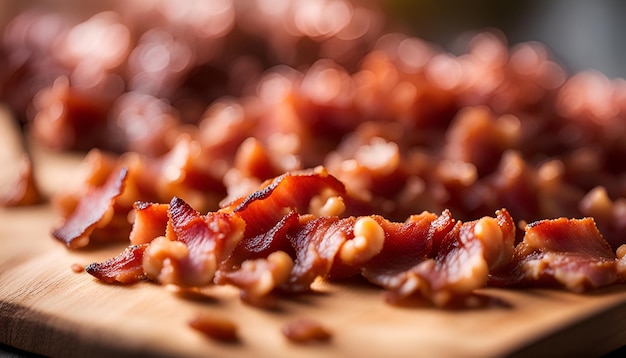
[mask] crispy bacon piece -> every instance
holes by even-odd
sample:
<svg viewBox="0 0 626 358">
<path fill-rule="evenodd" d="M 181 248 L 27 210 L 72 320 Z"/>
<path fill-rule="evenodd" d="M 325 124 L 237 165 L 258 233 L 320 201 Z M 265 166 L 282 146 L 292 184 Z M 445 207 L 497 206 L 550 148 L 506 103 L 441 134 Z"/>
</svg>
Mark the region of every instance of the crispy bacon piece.
<svg viewBox="0 0 626 358">
<path fill-rule="evenodd" d="M 260 189 L 245 197 L 234 201 L 224 206 L 220 211 L 231 211 L 236 213 L 246 221 L 254 224 L 247 227 L 246 235 L 254 234 L 258 231 L 263 232 L 286 214 L 284 210 L 290 208 L 302 213 L 309 213 L 311 199 L 320 195 L 326 190 L 335 195 L 346 196 L 346 190 L 343 183 L 328 173 L 324 167 L 318 167 L 312 170 L 295 173 L 286 173 L 263 184 Z"/>
<path fill-rule="evenodd" d="M 182 286 L 202 286 L 211 284 L 219 264 L 230 255 L 243 236 L 245 224 L 240 218 L 231 214 L 220 212 L 209 213 L 205 216 L 201 215 L 181 199 L 176 197 L 170 203 L 168 212 L 171 228 L 168 232 L 168 237 L 156 242 L 152 242 L 144 260 L 145 270 L 149 277 L 153 278 L 164 284 L 174 284 Z M 178 248 L 172 256 L 168 251 L 173 244 Z M 160 245 L 166 246 L 162 249 Z"/>
<path fill-rule="evenodd" d="M 291 341 L 298 343 L 306 343 L 316 341 L 320 342 L 329 340 L 332 338 L 332 334 L 321 324 L 315 320 L 308 318 L 302 318 L 291 321 L 282 328 L 283 335 Z"/>
<path fill-rule="evenodd" d="M 333 209 L 325 205 L 338 196 L 347 198 L 343 184 L 321 167 L 311 171 L 296 173 L 288 173 L 268 182 L 259 190 L 246 197 L 225 206 L 221 211 L 231 211 L 246 222 L 246 229 L 244 237 L 218 275 L 218 282 L 233 284 L 241 288 L 244 296 L 258 297 L 260 292 L 266 293 L 279 286 L 290 291 L 307 291 L 317 276 L 327 277 L 336 254 L 348 236 L 354 222 L 353 218 L 336 225 L 339 220 L 337 216 L 302 219 L 299 213 L 318 212 L 332 212 L 340 215 L 345 208 L 343 202 Z M 289 263 L 281 256 L 279 261 L 270 259 L 271 254 L 278 251 L 291 254 L 295 262 Z M 263 284 L 251 284 L 263 274 L 266 278 Z M 315 200 L 324 201 L 326 197 L 327 201 L 316 207 Z M 326 235 L 333 230 L 339 235 Z M 241 269 L 237 267 L 243 262 Z"/>
<path fill-rule="evenodd" d="M 362 269 L 363 276 L 371 282 L 391 290 L 399 290 L 408 279 L 409 271 L 421 262 L 432 256 L 433 251 L 437 250 L 444 238 L 454 227 L 456 223 L 449 211 L 445 211 L 438 217 L 434 214 L 425 212 L 419 215 L 413 215 L 403 224 L 386 222 L 386 239 L 381 253 L 365 264 Z"/>
<path fill-rule="evenodd" d="M 291 291 L 309 290 L 310 285 L 317 276 L 327 277 L 335 256 L 344 242 L 351 234 L 354 218 L 341 220 L 336 216 L 303 219 L 299 213 L 313 212 L 340 215 L 346 209 L 345 202 L 352 204 L 341 182 L 329 174 L 322 166 L 311 171 L 285 174 L 267 182 L 261 189 L 244 198 L 235 201 L 223 207 L 220 211 L 232 212 L 243 219 L 246 223 L 245 235 L 227 262 L 221 267 L 220 282 L 241 283 L 240 288 L 250 287 L 248 275 L 250 270 L 244 268 L 236 273 L 226 273 L 237 268 L 245 260 L 267 258 L 272 252 L 283 251 L 291 255 L 296 262 L 288 283 L 275 281 L 273 287 L 280 286 Z M 356 202 L 348 210 L 362 210 Z M 329 232 L 337 232 L 334 236 Z"/>
<path fill-rule="evenodd" d="M 151 242 L 151 241 L 160 236 L 165 235 L 168 222 L 168 214 L 169 204 L 161 204 L 141 202 L 137 202 L 133 205 L 135 216 L 132 229 L 129 237 L 131 245 L 137 245 Z"/>
<path fill-rule="evenodd" d="M 454 220 L 447 210 L 440 217 L 427 212 L 412 217 L 404 223 L 393 223 L 379 216 L 346 217 L 299 214 L 298 210 L 307 212 L 313 198 L 334 185 L 333 194 L 342 189 L 334 178 L 319 170 L 315 173 L 282 176 L 250 196 L 217 212 L 201 215 L 181 199 L 175 198 L 167 205 L 138 203 L 132 239 L 138 242 L 148 242 L 143 259 L 145 275 L 160 282 L 185 286 L 201 286 L 213 283 L 234 285 L 242 289 L 242 298 L 254 303 L 278 288 L 290 292 L 308 291 L 316 278 L 345 277 L 360 273 L 372 282 L 386 288 L 391 294 L 402 297 L 417 293 L 441 306 L 457 295 L 466 295 L 485 284 L 489 270 L 508 264 L 512 255 L 515 232 L 512 220 L 505 210 L 499 211 L 497 218 L 485 218 L 464 224 Z M 164 211 L 167 211 L 168 222 L 164 223 Z"/>
<path fill-rule="evenodd" d="M 225 284 L 231 284 L 241 289 L 241 298 L 245 301 L 256 305 L 260 305 L 264 302 L 263 298 L 267 296 L 275 289 L 286 283 L 288 280 L 294 264 L 293 259 L 289 255 L 282 251 L 275 251 L 266 258 L 252 259 L 244 261 L 239 269 L 234 271 L 224 270 L 219 270 L 216 275 L 215 283 L 222 285 Z"/>
<path fill-rule="evenodd" d="M 289 239 L 295 249 L 296 253 L 295 264 L 288 282 L 283 288 L 292 292 L 301 292 L 309 290 L 311 285 L 317 277 L 321 277 L 326 278 L 329 274 L 334 263 L 342 247 L 346 241 L 355 237 L 352 233 L 355 221 L 353 217 L 342 219 L 335 217 L 320 217 L 311 220 L 302 225 L 297 231 L 290 234 Z"/>
<path fill-rule="evenodd" d="M 512 257 L 515 234 L 515 227 L 512 219 L 506 210 L 499 210 L 496 218 L 486 217 L 475 221 L 464 223 L 455 221 L 447 211 L 435 220 L 432 215 L 427 213 L 412 217 L 410 221 L 399 227 L 402 231 L 387 230 L 388 235 L 395 235 L 395 240 L 387 240 L 391 243 L 379 256 L 364 266 L 363 274 L 368 280 L 385 288 L 391 301 L 397 301 L 410 295 L 419 294 L 439 306 L 444 306 L 456 298 L 470 295 L 475 289 L 485 286 L 490 270 L 508 264 Z M 393 253 L 400 251 L 402 247 L 415 249 L 413 256 L 404 252 L 398 259 Z M 411 242 L 407 240 L 411 235 L 402 234 L 408 231 L 416 233 Z M 391 246 L 399 241 L 403 244 L 396 246 Z M 422 244 L 417 247 L 416 242 Z"/>
<path fill-rule="evenodd" d="M 620 273 L 619 261 L 613 252 L 609 244 L 603 239 L 592 218 L 575 219 L 559 218 L 559 219 L 539 221 L 526 225 L 524 239 L 516 247 L 512 264 L 494 272 L 490 284 L 499 285 L 538 286 L 560 286 L 576 292 L 580 292 L 590 288 L 597 288 L 607 286 L 616 282 L 623 282 L 626 278 Z"/>
<path fill-rule="evenodd" d="M 96 228 L 105 226 L 113 219 L 115 199 L 122 194 L 126 177 L 128 173 L 127 168 L 120 168 L 109 176 L 105 184 L 101 187 L 94 188 L 87 192 L 85 196 L 80 200 L 76 208 L 69 218 L 58 228 L 54 229 L 52 233 L 53 237 L 62 242 L 70 248 L 77 248 L 86 246 L 90 240 L 90 236 Z"/>
<path fill-rule="evenodd" d="M 29 155 L 24 153 L 21 157 L 15 159 L 10 163 L 1 160 L 3 168 L 7 168 L 5 174 L 7 177 L 0 178 L 0 207 L 5 206 L 10 207 L 31 205 L 39 203 L 44 199 L 35 181 L 33 170 L 32 162 Z"/>
<path fill-rule="evenodd" d="M 225 342 L 229 342 L 233 343 L 239 341 L 238 332 L 238 327 L 234 322 L 229 319 L 203 313 L 197 313 L 187 324 L 192 328 L 205 335 L 218 341 Z"/>
<path fill-rule="evenodd" d="M 293 249 L 286 235 L 290 229 L 299 223 L 299 216 L 294 210 L 285 215 L 272 227 L 266 229 L 266 230 L 255 235 L 246 233 L 241 241 L 235 249 L 230 257 L 222 264 L 222 268 L 226 270 L 237 268 L 246 260 L 266 257 L 273 252 L 282 251 L 292 253 Z M 246 227 L 252 226 L 253 222 L 249 224 L 246 221 Z"/>
<path fill-rule="evenodd" d="M 128 284 L 137 282 L 144 277 L 143 262 L 143 256 L 148 244 L 128 246 L 120 255 L 100 263 L 91 263 L 84 270 L 91 275 L 107 283 L 117 283 Z"/>
<path fill-rule="evenodd" d="M 447 209 L 440 216 L 427 212 L 412 216 L 403 223 L 392 222 L 380 216 L 372 215 L 340 217 L 350 202 L 340 182 L 320 168 L 316 171 L 283 175 L 267 183 L 259 191 L 203 216 L 181 199 L 176 197 L 168 204 L 135 203 L 136 215 L 131 240 L 142 245 L 132 246 L 123 254 L 102 264 L 91 264 L 87 271 L 97 277 L 120 282 L 132 282 L 146 276 L 161 283 L 189 287 L 230 284 L 240 288 L 242 299 L 257 305 L 274 290 L 297 293 L 309 290 L 316 279 L 343 278 L 358 274 L 385 289 L 391 301 L 396 302 L 411 296 L 422 297 L 437 306 L 445 306 L 468 296 L 491 281 L 497 284 L 557 283 L 573 290 L 604 286 L 623 279 L 617 260 L 607 242 L 603 240 L 591 219 L 575 220 L 560 219 L 533 223 L 527 226 L 524 241 L 515 247 L 516 228 L 513 219 L 506 209 L 497 210 L 496 216 L 465 222 L 455 220 Z M 141 260 L 128 253 L 136 251 L 141 246 Z"/>
</svg>

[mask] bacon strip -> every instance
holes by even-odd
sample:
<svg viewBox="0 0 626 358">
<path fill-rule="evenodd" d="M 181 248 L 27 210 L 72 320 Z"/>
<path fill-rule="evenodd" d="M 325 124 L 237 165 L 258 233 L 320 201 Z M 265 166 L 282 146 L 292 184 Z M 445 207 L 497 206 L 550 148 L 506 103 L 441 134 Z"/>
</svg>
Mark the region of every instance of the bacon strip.
<svg viewBox="0 0 626 358">
<path fill-rule="evenodd" d="M 300 213 L 309 213 L 311 200 L 329 190 L 331 194 L 347 197 L 343 183 L 330 174 L 321 166 L 313 170 L 296 173 L 286 173 L 268 182 L 258 190 L 246 197 L 235 201 L 223 207 L 220 211 L 231 211 L 237 214 L 249 224 L 246 229 L 246 236 L 252 236 L 266 231 L 284 216 L 286 212 L 292 209 Z"/>
<path fill-rule="evenodd" d="M 526 225 L 524 240 L 516 246 L 513 263 L 502 270 L 495 271 L 490 282 L 494 285 L 517 286 L 559 286 L 575 292 L 581 292 L 586 289 L 604 287 L 617 282 L 624 282 L 624 278 L 619 269 L 619 261 L 596 227 L 594 220 L 590 218 L 578 219 L 559 218 L 559 219 L 539 221 Z"/>
<path fill-rule="evenodd" d="M 183 244 L 186 250 L 177 255 L 167 255 L 152 247 L 147 251 L 146 272 L 153 278 L 164 284 L 174 284 L 182 286 L 204 286 L 212 283 L 218 264 L 228 257 L 239 242 L 244 233 L 245 223 L 239 218 L 228 213 L 214 212 L 205 216 L 201 215 L 181 199 L 174 197 L 170 203 L 168 212 L 171 229 L 168 233 L 168 239 Z"/>
<path fill-rule="evenodd" d="M 393 260 L 390 250 L 382 253 L 375 261 L 367 264 L 363 270 L 363 275 L 372 282 L 380 285 L 386 289 L 391 300 L 396 301 L 414 294 L 419 294 L 439 306 L 444 306 L 455 298 L 467 296 L 476 289 L 485 286 L 490 269 L 508 263 L 512 257 L 515 229 L 512 218 L 505 210 L 497 211 L 497 219 L 487 217 L 467 223 L 456 222 L 447 211 L 435 220 L 428 214 L 422 214 L 404 225 L 404 229 L 412 228 L 418 233 L 417 237 L 423 240 L 422 249 L 412 256 L 406 256 L 394 265 L 380 264 L 381 260 Z M 493 254 L 495 248 L 504 255 Z M 415 247 L 415 244 L 397 247 Z M 397 241 L 404 236 L 396 236 Z"/>
<path fill-rule="evenodd" d="M 288 283 L 283 288 L 292 292 L 300 292 L 309 290 L 311 285 L 317 277 L 327 278 L 339 252 L 342 246 L 345 242 L 353 237 L 352 231 L 355 222 L 355 218 L 339 219 L 335 217 L 320 217 L 309 221 L 298 229 L 297 231 L 290 234 L 289 239 L 296 251 L 295 265 L 292 271 Z"/>
<path fill-rule="evenodd" d="M 106 225 L 112 220 L 114 211 L 113 207 L 116 198 L 122 194 L 126 177 L 128 173 L 127 168 L 121 168 L 109 175 L 105 184 L 101 187 L 90 190 L 82 197 L 73 213 L 70 216 L 59 228 L 53 230 L 52 236 L 66 245 L 71 248 L 77 248 L 86 246 L 89 242 L 91 233 L 97 228 Z"/>
<path fill-rule="evenodd" d="M 127 248 L 119 255 L 101 263 L 90 263 L 85 269 L 89 274 L 107 283 L 113 283 L 115 282 L 125 284 L 135 283 L 144 277 L 143 264 L 143 256 L 148 244 L 134 245 Z"/>
</svg>

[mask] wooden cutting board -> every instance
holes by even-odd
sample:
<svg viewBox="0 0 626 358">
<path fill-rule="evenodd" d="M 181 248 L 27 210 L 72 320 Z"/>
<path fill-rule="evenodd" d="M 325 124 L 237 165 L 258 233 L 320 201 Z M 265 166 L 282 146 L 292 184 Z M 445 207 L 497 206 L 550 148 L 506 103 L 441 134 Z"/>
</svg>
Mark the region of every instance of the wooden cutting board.
<svg viewBox="0 0 626 358">
<path fill-rule="evenodd" d="M 484 308 L 460 310 L 443 310 L 426 306 L 396 307 L 385 303 L 380 289 L 360 284 L 319 284 L 315 294 L 280 299 L 275 310 L 266 310 L 246 305 L 239 300 L 237 291 L 229 287 L 212 287 L 196 295 L 182 295 L 164 287 L 145 282 L 130 286 L 102 284 L 87 274 L 73 272 L 70 265 L 77 263 L 82 265 L 112 257 L 121 251 L 125 244 L 105 248 L 71 251 L 52 239 L 48 233 L 58 219 L 48 204 L 34 207 L 0 210 L 0 342 L 28 351 L 51 356 L 101 356 L 126 355 L 192 357 L 220 356 L 305 357 L 311 356 L 376 357 L 402 356 L 475 357 L 545 355 L 599 355 L 626 345 L 626 286 L 621 286 L 582 295 L 555 290 L 518 290 L 484 289 L 478 292 L 491 303 Z M 80 158 L 54 155 L 39 151 L 35 155 L 39 180 L 45 192 L 51 193 L 72 183 Z M 241 341 L 235 345 L 214 341 L 189 328 L 187 322 L 199 312 L 229 318 L 238 325 Z M 333 332 L 332 341 L 323 343 L 300 345 L 289 342 L 281 334 L 282 326 L 298 317 L 314 318 Z"/>
</svg>

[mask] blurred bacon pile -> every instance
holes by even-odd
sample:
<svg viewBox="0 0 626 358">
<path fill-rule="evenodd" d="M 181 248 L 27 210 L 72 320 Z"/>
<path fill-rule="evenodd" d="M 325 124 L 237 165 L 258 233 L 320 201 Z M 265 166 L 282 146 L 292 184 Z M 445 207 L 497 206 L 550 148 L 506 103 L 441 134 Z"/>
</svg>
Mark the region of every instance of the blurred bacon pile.
<svg viewBox="0 0 626 358">
<path fill-rule="evenodd" d="M 503 209 L 521 225 L 547 219 L 590 217 L 607 243 L 600 255 L 610 261 L 612 253 L 625 243 L 626 215 L 626 81 L 612 80 L 592 71 L 569 75 L 540 43 L 509 44 L 498 31 L 478 33 L 468 41 L 465 53 L 455 55 L 413 36 L 394 32 L 378 8 L 345 0 L 256 0 L 182 1 L 148 0 L 136 2 L 116 2 L 112 9 L 78 21 L 63 13 L 24 12 L 12 20 L 5 30 L 0 51 L 0 97 L 22 122 L 26 135 L 53 150 L 86 150 L 84 186 L 59 193 L 52 202 L 68 224 L 54 232 L 56 237 L 72 248 L 87 245 L 91 239 L 128 239 L 138 202 L 166 203 L 176 196 L 201 213 L 219 211 L 224 205 L 257 192 L 263 183 L 282 174 L 321 166 L 345 186 L 346 196 L 368 207 L 363 212 L 399 221 L 424 211 L 450 214 L 458 220 L 474 220 Z M 91 206 L 83 201 L 104 194 L 102 212 L 87 220 L 80 208 Z M 529 225 L 529 231 L 547 233 L 540 225 Z M 526 243 L 526 253 L 543 248 Z M 584 221 L 585 232 L 595 232 Z"/>
</svg>

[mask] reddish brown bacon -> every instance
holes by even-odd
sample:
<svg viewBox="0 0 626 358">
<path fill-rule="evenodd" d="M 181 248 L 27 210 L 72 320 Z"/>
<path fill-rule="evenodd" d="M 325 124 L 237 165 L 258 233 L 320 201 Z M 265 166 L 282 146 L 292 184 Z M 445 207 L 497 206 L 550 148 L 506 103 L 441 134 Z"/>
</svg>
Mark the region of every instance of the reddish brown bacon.
<svg viewBox="0 0 626 358">
<path fill-rule="evenodd" d="M 128 173 L 126 168 L 121 168 L 110 175 L 105 184 L 101 187 L 91 189 L 86 194 L 79 202 L 76 208 L 68 219 L 58 228 L 53 230 L 52 234 L 55 238 L 64 243 L 71 248 L 85 247 L 89 242 L 90 236 L 94 229 L 105 226 L 110 223 L 114 214 L 114 210 L 113 206 L 116 198 L 121 195 L 124 187 L 125 179 Z"/>
<path fill-rule="evenodd" d="M 296 3 L 270 13 L 259 4 L 242 4 L 228 0 L 221 12 L 182 22 L 163 6 L 138 7 L 124 3 L 77 24 L 60 15 L 20 15 L 7 27 L 0 53 L 21 55 L 0 57 L 0 97 L 27 123 L 28 134 L 54 149 L 91 149 L 86 160 L 90 170 L 83 184 L 56 198 L 64 222 L 53 235 L 72 249 L 100 238 L 128 238 L 133 247 L 118 257 L 89 269 L 109 281 L 128 282 L 142 277 L 183 286 L 231 284 L 239 287 L 252 302 L 277 289 L 293 292 L 307 291 L 316 278 L 344 278 L 359 274 L 388 291 L 390 297 L 421 296 L 441 306 L 490 282 L 494 284 L 550 284 L 580 290 L 624 281 L 626 210 L 624 179 L 625 84 L 592 72 L 568 76 L 541 45 L 527 42 L 510 48 L 497 31 L 472 37 L 465 54 L 452 55 L 417 38 L 394 33 L 385 34 L 379 15 L 353 1 L 332 1 L 347 10 L 328 25 L 326 4 L 319 4 L 320 15 L 298 24 Z M 29 202 L 33 186 L 30 162 L 20 159 L 20 178 L 10 174 L 10 196 L 0 194 L 0 203 Z M 530 223 L 523 241 L 514 249 L 514 219 Z M 599 233 L 590 219 L 537 221 L 560 217 L 594 217 Z M 99 52 L 83 47 L 91 41 L 107 44 Z M 154 53 L 168 55 L 157 60 L 162 66 L 153 67 Z M 110 157 L 93 146 L 121 154 Z"/>
<path fill-rule="evenodd" d="M 168 211 L 170 229 L 165 237 L 161 237 L 151 242 L 144 258 L 144 268 L 148 276 L 165 284 L 175 284 L 181 286 L 202 286 L 211 284 L 219 264 L 227 258 L 242 238 L 245 224 L 239 217 L 220 212 L 201 215 L 179 198 L 174 197 L 171 202 Z"/>
<path fill-rule="evenodd" d="M 134 245 L 127 248 L 119 255 L 101 263 L 93 263 L 84 268 L 88 273 L 101 280 L 108 283 L 116 282 L 126 284 L 137 282 L 144 277 L 143 260 L 143 256 L 148 244 Z"/>
<path fill-rule="evenodd" d="M 438 305 L 445 305 L 453 299 L 471 294 L 475 289 L 485 286 L 490 272 L 508 267 L 513 255 L 515 228 L 513 220 L 506 210 L 498 211 L 496 218 L 488 217 L 465 223 L 454 220 L 447 210 L 439 216 L 429 213 L 411 216 L 405 223 L 393 223 L 379 216 L 339 216 L 346 208 L 344 202 L 351 202 L 345 193 L 341 193 L 341 183 L 320 168 L 311 172 L 295 173 L 280 177 L 243 199 L 218 211 L 202 215 L 178 197 L 174 198 L 169 205 L 137 203 L 133 239 L 144 244 L 132 246 L 119 256 L 103 263 L 89 265 L 87 272 L 108 282 L 133 282 L 145 276 L 163 283 L 187 287 L 229 283 L 240 288 L 244 299 L 255 303 L 276 289 L 291 292 L 307 291 L 317 278 L 348 277 L 359 273 L 372 282 L 383 287 L 396 299 L 416 294 Z M 337 214 L 323 216 L 311 214 L 312 203 L 323 197 L 327 198 L 323 206 Z M 332 194 L 343 195 L 328 195 L 329 186 L 333 188 Z M 167 223 L 163 221 L 166 211 Z"/>
<path fill-rule="evenodd" d="M 513 263 L 502 270 L 496 270 L 492 276 L 492 284 L 504 285 L 543 286 L 561 286 L 573 291 L 580 292 L 590 288 L 595 288 L 607 286 L 617 282 L 624 282 L 626 278 L 620 263 L 610 246 L 602 237 L 592 218 L 572 219 L 561 218 L 559 219 L 538 221 L 527 225 L 523 241 L 516 246 Z"/>
<path fill-rule="evenodd" d="M 485 286 L 490 270 L 508 264 L 512 257 L 515 234 L 515 227 L 512 219 L 506 210 L 497 211 L 497 218 L 487 217 L 467 223 L 462 223 L 454 220 L 447 211 L 435 219 L 434 215 L 427 213 L 412 217 L 399 232 L 385 231 L 397 235 L 391 242 L 389 251 L 384 251 L 374 261 L 365 265 L 362 272 L 367 279 L 386 288 L 392 302 L 417 293 L 427 298 L 437 305 L 444 306 L 453 299 L 469 295 L 477 288 Z M 415 231 L 417 236 L 406 235 L 406 231 Z M 397 254 L 403 247 L 406 252 Z"/>
</svg>

